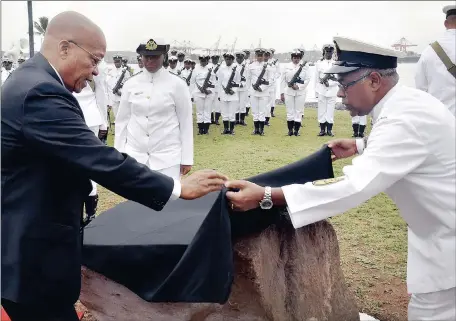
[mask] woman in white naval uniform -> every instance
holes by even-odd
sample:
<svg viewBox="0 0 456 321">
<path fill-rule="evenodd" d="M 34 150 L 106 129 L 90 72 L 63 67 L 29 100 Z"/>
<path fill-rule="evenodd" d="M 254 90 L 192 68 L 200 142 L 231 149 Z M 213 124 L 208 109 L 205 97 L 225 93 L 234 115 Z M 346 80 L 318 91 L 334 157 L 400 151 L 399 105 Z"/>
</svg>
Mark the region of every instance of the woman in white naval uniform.
<svg viewBox="0 0 456 321">
<path fill-rule="evenodd" d="M 251 93 L 251 99 L 252 113 L 254 124 L 254 132 L 251 134 L 264 136 L 264 131 L 265 119 L 267 111 L 270 94 L 269 90 L 272 82 L 274 81 L 274 75 L 267 63 L 263 61 L 263 57 L 265 50 L 261 48 L 257 48 L 255 51 L 256 61 L 249 65 L 247 78 L 252 88 Z M 255 87 L 257 81 L 263 70 L 265 69 L 264 73 L 258 87 Z"/>
<path fill-rule="evenodd" d="M 120 151 L 126 153 L 150 168 L 178 180 L 181 175 L 186 175 L 190 170 L 193 163 L 193 141 L 192 106 L 187 86 L 182 79 L 163 68 L 163 62 L 169 47 L 162 39 L 150 40 L 145 44 L 140 44 L 136 53 L 141 54 L 145 71 L 129 79 L 124 85 L 116 122 L 114 147 Z"/>
<path fill-rule="evenodd" d="M 239 105 L 239 96 L 238 89 L 241 80 L 240 71 L 241 67 L 234 63 L 234 54 L 230 53 L 224 54 L 225 60 L 225 64 L 220 67 L 217 74 L 219 87 L 218 92 L 221 105 L 221 111 L 224 128 L 223 134 L 229 134 L 234 135 L 234 130 L 236 117 L 235 116 L 237 108 Z M 227 89 L 228 84 L 232 75 L 234 76 L 231 82 L 231 90 Z"/>
<path fill-rule="evenodd" d="M 189 90 L 189 92 L 190 96 L 191 96 L 193 88 L 193 84 L 191 82 L 191 78 L 193 74 L 192 61 L 190 58 L 186 58 L 184 61 L 184 68 L 180 74 L 180 76 L 186 83 Z"/>
<path fill-rule="evenodd" d="M 286 105 L 287 118 L 288 136 L 292 136 L 293 135 L 298 136 L 304 110 L 307 91 L 307 87 L 310 81 L 310 75 L 308 66 L 305 62 L 301 62 L 302 56 L 301 52 L 296 51 L 291 54 L 291 62 L 285 66 L 283 78 L 283 91 L 282 95 Z M 293 77 L 297 74 L 297 78 L 292 84 Z"/>
<path fill-rule="evenodd" d="M 236 59 L 236 63 L 239 67 L 239 71 L 241 78 L 240 83 L 240 87 L 236 88 L 239 94 L 239 102 L 238 106 L 236 110 L 236 124 L 239 124 L 243 126 L 247 126 L 245 122 L 246 110 L 246 106 L 248 98 L 248 89 L 245 75 L 247 74 L 248 62 L 244 58 L 245 54 L 243 51 L 235 52 Z"/>
<path fill-rule="evenodd" d="M 114 95 L 113 90 L 114 89 L 120 77 L 124 74 L 123 78 L 122 83 L 125 83 L 130 76 L 130 74 L 127 69 L 128 68 L 122 67 L 122 57 L 119 55 L 115 55 L 113 58 L 114 62 L 114 66 L 109 66 L 107 69 L 107 84 L 108 102 L 108 106 L 112 107 L 113 114 L 115 118 L 118 111 L 122 88 Z"/>
<path fill-rule="evenodd" d="M 429 94 L 414 88 L 398 85 L 397 58 L 402 53 L 348 38 L 334 37 L 338 51 L 338 60 L 328 72 L 337 74 L 340 87 L 338 94 L 352 115 L 372 115 L 374 122 L 369 138 L 336 140 L 328 143 L 336 159 L 359 155 L 353 159 L 352 164 L 343 168 L 343 176 L 302 184 L 294 184 L 273 189 L 261 187 L 246 181 L 226 183 L 228 189 L 240 189 L 239 193 L 229 192 L 225 193 L 235 209 L 248 210 L 259 205 L 263 208 L 286 205 L 293 227 L 298 228 L 342 213 L 361 204 L 381 192 L 386 192 L 397 205 L 408 229 L 407 289 L 411 296 L 408 309 L 408 320 L 447 321 L 456 321 L 456 168 L 455 123 L 453 115 L 444 104 Z"/>
<path fill-rule="evenodd" d="M 332 66 L 332 56 L 334 51 L 334 47 L 332 44 L 328 44 L 323 47 L 324 58 L 316 62 L 316 69 L 315 84 L 316 96 L 318 96 L 318 121 L 320 124 L 320 132 L 317 136 L 325 136 L 323 135 L 333 136 L 332 129 L 334 121 L 334 113 L 338 88 L 337 87 L 337 82 L 330 79 L 330 76 L 324 73 Z"/>
<path fill-rule="evenodd" d="M 192 94 L 196 108 L 197 125 L 199 130 L 198 135 L 208 134 L 209 129 L 211 122 L 211 112 L 214 100 L 216 95 L 215 91 L 216 79 L 213 69 L 208 67 L 209 55 L 204 54 L 199 56 L 199 61 L 200 63 L 193 71 L 191 82 L 193 85 L 193 90 Z M 209 74 L 209 87 L 205 91 L 202 89 L 206 78 Z"/>
<path fill-rule="evenodd" d="M 87 82 L 87 84 L 80 93 L 72 93 L 77 99 L 83 113 L 85 121 L 90 130 L 92 130 L 95 135 L 101 139 L 106 139 L 108 126 L 107 121 L 107 99 L 104 73 L 101 71 L 98 75 L 93 77 L 93 81 Z M 97 206 L 98 202 L 97 185 L 98 184 L 91 180 L 92 186 L 92 191 L 86 199 L 85 204 L 86 213 L 89 219 L 96 214 Z"/>
</svg>

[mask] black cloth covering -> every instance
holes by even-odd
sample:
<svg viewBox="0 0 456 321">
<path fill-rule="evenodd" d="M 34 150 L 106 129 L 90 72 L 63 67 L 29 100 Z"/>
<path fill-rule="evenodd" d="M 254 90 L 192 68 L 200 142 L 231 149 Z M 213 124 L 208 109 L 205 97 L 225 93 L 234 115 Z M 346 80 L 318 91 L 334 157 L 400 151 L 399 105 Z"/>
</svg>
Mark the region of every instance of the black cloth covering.
<svg viewBox="0 0 456 321">
<path fill-rule="evenodd" d="M 157 212 L 132 201 L 126 201 L 102 213 L 84 229 L 83 265 L 125 286 L 143 299 L 150 302 L 202 302 L 225 303 L 229 296 L 234 275 L 233 252 L 232 245 L 234 240 L 245 235 L 257 233 L 283 219 L 283 208 L 275 207 L 269 211 L 258 208 L 244 213 L 232 212 L 228 205 L 225 189 L 220 192 L 212 193 L 196 200 L 188 201 L 179 199 L 166 205 L 162 211 Z M 329 148 L 325 145 L 322 149 L 299 161 L 275 170 L 246 179 L 262 186 L 279 187 L 295 183 L 304 183 L 315 180 L 334 177 Z"/>
</svg>

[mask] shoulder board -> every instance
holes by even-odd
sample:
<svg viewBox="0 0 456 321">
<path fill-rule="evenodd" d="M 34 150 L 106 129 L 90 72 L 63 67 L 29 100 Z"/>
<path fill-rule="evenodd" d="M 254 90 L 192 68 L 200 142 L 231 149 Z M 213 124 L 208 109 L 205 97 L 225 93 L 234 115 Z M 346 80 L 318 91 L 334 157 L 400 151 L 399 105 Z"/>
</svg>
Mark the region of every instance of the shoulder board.
<svg viewBox="0 0 456 321">
<path fill-rule="evenodd" d="M 169 72 L 170 74 L 175 76 L 184 81 L 186 81 L 179 75 L 175 74 L 170 71 Z"/>
<path fill-rule="evenodd" d="M 131 76 L 126 80 L 124 84 L 126 83 L 134 77 L 142 73 L 144 71 L 141 71 Z"/>
</svg>

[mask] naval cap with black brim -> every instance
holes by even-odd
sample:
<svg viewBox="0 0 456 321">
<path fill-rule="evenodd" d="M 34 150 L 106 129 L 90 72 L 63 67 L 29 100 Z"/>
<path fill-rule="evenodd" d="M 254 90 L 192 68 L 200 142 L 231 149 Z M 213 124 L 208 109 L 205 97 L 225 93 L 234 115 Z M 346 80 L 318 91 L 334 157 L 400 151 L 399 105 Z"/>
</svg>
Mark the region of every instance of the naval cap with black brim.
<svg viewBox="0 0 456 321">
<path fill-rule="evenodd" d="M 330 74 L 342 74 L 351 72 L 361 68 L 389 69 L 390 68 L 397 68 L 397 58 L 405 56 L 401 52 L 384 47 L 354 39 L 343 37 L 334 37 L 334 42 L 336 49 L 337 58 L 332 67 L 323 73 Z"/>
<path fill-rule="evenodd" d="M 156 56 L 167 53 L 169 49 L 169 44 L 166 44 L 165 40 L 162 38 L 156 38 L 154 39 L 150 39 L 145 43 L 140 44 L 136 50 L 136 53 L 141 55 L 152 56 Z"/>
<path fill-rule="evenodd" d="M 446 14 L 446 18 L 448 18 L 450 16 L 456 15 L 456 5 L 448 5 L 444 7 L 442 11 L 443 11 L 444 14 Z"/>
</svg>

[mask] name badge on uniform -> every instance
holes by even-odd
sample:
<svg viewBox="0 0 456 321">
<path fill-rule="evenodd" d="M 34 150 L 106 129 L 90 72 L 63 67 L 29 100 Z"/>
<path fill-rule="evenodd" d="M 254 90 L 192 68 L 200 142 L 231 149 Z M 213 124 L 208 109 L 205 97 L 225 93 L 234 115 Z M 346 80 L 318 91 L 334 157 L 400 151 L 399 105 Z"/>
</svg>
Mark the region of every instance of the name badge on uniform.
<svg viewBox="0 0 456 321">
<path fill-rule="evenodd" d="M 137 92 L 133 94 L 135 95 L 139 95 L 144 93 L 141 91 L 142 92 Z"/>
</svg>

